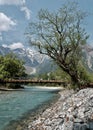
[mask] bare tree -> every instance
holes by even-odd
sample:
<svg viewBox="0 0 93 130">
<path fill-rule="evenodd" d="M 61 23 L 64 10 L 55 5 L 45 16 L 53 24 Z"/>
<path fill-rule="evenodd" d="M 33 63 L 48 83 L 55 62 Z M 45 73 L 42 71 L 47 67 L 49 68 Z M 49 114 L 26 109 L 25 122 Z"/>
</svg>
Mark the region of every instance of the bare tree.
<svg viewBox="0 0 93 130">
<path fill-rule="evenodd" d="M 82 80 L 81 77 L 81 73 L 78 68 L 78 67 L 81 63 L 82 54 L 82 50 L 81 46 L 85 44 L 88 37 L 88 36 L 85 31 L 85 30 L 82 25 L 84 19 L 86 15 L 86 13 L 82 12 L 77 8 L 77 4 L 75 3 L 70 3 L 69 5 L 65 5 L 56 12 L 54 12 L 52 13 L 47 10 L 43 9 L 40 10 L 38 14 L 38 19 L 36 22 L 32 23 L 30 23 L 29 28 L 28 34 L 29 38 L 31 44 L 38 48 L 38 51 L 43 54 L 47 55 L 54 60 L 57 64 L 59 66 L 68 74 L 69 74 L 73 82 L 77 84 L 81 84 Z"/>
</svg>

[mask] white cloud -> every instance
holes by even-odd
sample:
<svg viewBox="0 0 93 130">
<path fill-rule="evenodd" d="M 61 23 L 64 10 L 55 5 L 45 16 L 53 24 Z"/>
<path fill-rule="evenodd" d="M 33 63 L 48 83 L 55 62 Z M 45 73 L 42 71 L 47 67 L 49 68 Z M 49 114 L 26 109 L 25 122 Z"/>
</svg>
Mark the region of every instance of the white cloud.
<svg viewBox="0 0 93 130">
<path fill-rule="evenodd" d="M 25 4 L 25 0 L 0 0 L 0 5 L 6 5 L 4 4 L 9 5 L 21 5 Z"/>
<path fill-rule="evenodd" d="M 0 12 L 0 32 L 5 31 L 7 31 L 11 29 L 11 27 L 16 25 L 16 21 L 15 23 L 12 19 L 11 21 L 11 18 L 10 18 L 4 14 L 5 13 Z"/>
<path fill-rule="evenodd" d="M 10 45 L 5 44 L 1 45 L 6 48 L 9 48 L 13 50 L 19 48 L 24 48 L 24 46 L 21 42 L 17 42 L 17 43 L 10 44 Z"/>
<path fill-rule="evenodd" d="M 27 18 L 29 21 L 31 12 L 26 6 L 22 6 L 24 7 L 21 7 L 21 11 L 24 11 L 25 13 L 26 18 Z"/>
<path fill-rule="evenodd" d="M 31 12 L 26 6 L 26 0 L 0 0 L 0 5 L 14 5 L 18 6 L 19 5 L 20 6 L 20 10 L 24 12 L 25 13 L 25 17 L 29 20 L 30 18 Z"/>
<path fill-rule="evenodd" d="M 16 42 L 18 43 L 14 43 L 8 46 L 9 48 L 13 50 L 19 48 L 24 48 L 24 45 L 20 42 Z"/>
</svg>

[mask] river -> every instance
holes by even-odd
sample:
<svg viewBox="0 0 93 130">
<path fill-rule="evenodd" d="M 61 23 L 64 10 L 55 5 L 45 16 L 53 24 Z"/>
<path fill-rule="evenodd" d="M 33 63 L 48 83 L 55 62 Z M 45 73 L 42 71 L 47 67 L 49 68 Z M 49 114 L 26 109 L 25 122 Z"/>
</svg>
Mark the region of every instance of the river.
<svg viewBox="0 0 93 130">
<path fill-rule="evenodd" d="M 54 91 L 54 90 L 46 88 L 45 90 L 45 88 L 33 87 L 29 87 L 25 86 L 25 89 L 16 91 L 4 91 L 0 92 L 0 130 L 3 130 L 7 128 L 7 125 L 9 128 L 9 125 L 13 125 L 13 122 L 15 122 L 22 119 L 22 116 L 24 119 L 27 114 L 25 114 L 32 111 L 30 110 L 35 110 L 35 107 L 37 110 L 38 106 L 42 106 L 46 103 L 52 99 L 57 97 L 57 93 L 55 92 Z M 12 130 L 13 128 L 12 129 L 10 128 L 9 130 Z"/>
</svg>

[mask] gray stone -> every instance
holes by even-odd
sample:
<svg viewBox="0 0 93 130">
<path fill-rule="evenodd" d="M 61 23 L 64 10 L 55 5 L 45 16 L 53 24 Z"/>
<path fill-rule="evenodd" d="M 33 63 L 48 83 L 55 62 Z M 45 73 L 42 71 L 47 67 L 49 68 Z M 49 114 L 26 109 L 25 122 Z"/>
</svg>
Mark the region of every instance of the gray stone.
<svg viewBox="0 0 93 130">
<path fill-rule="evenodd" d="M 74 123 L 84 123 L 82 119 L 76 118 L 75 120 L 74 118 Z"/>
<path fill-rule="evenodd" d="M 67 122 L 65 122 L 62 126 L 62 130 L 73 130 L 73 122 L 69 121 Z"/>
<path fill-rule="evenodd" d="M 89 124 L 89 129 L 92 130 L 93 130 L 93 121 L 90 121 Z"/>
<path fill-rule="evenodd" d="M 73 130 L 87 130 L 89 128 L 88 124 L 84 123 L 85 124 L 75 123 L 74 126 Z M 93 129 L 92 128 L 92 130 L 93 130 Z"/>
<path fill-rule="evenodd" d="M 29 124 L 28 130 L 60 130 L 85 130 L 90 129 L 88 130 L 93 130 L 93 90 L 92 88 L 88 88 L 86 89 L 80 90 L 80 91 L 74 94 L 72 90 L 66 90 L 62 92 L 60 92 L 61 96 L 57 103 L 55 104 L 50 108 L 49 108 L 45 111 L 44 112 L 39 119 L 38 119 L 34 121 Z M 89 120 L 90 118 L 92 120 Z M 88 122 L 89 121 L 89 124 Z M 38 126 L 38 129 L 37 128 Z M 35 129 L 32 129 L 33 128 Z"/>
</svg>

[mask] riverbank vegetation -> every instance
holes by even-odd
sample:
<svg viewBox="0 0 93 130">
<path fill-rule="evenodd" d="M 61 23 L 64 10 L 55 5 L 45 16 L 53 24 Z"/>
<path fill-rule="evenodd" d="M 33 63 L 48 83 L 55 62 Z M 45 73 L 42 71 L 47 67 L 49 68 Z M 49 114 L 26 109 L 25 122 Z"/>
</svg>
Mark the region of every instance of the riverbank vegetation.
<svg viewBox="0 0 93 130">
<path fill-rule="evenodd" d="M 63 71 L 69 76 L 71 80 L 73 85 L 79 87 L 83 85 L 87 85 L 90 81 L 89 75 L 85 67 L 84 66 L 82 58 L 83 56 L 83 46 L 87 44 L 87 40 L 89 37 L 85 30 L 84 25 L 83 27 L 85 17 L 87 16 L 85 12 L 81 11 L 78 7 L 78 5 L 74 2 L 73 4 L 72 2 L 62 6 L 58 11 L 54 12 L 50 12 L 50 11 L 45 9 L 41 9 L 38 13 L 38 18 L 36 22 L 31 22 L 28 29 L 27 36 L 31 45 L 32 46 L 36 48 L 41 54 L 48 55 L 61 69 Z M 49 76 L 47 75 L 46 74 L 47 77 L 52 76 L 53 78 L 52 72 Z"/>
<path fill-rule="evenodd" d="M 24 64 L 23 61 L 19 60 L 14 54 L 7 54 L 9 55 L 1 56 L 0 57 L 0 80 L 13 79 L 16 77 L 18 78 L 21 77 L 26 76 L 25 71 L 25 67 L 22 65 Z M 0 86 L 8 87 L 9 88 L 18 88 L 21 86 L 17 84 L 11 84 L 7 83 L 9 84 L 1 84 Z"/>
</svg>

